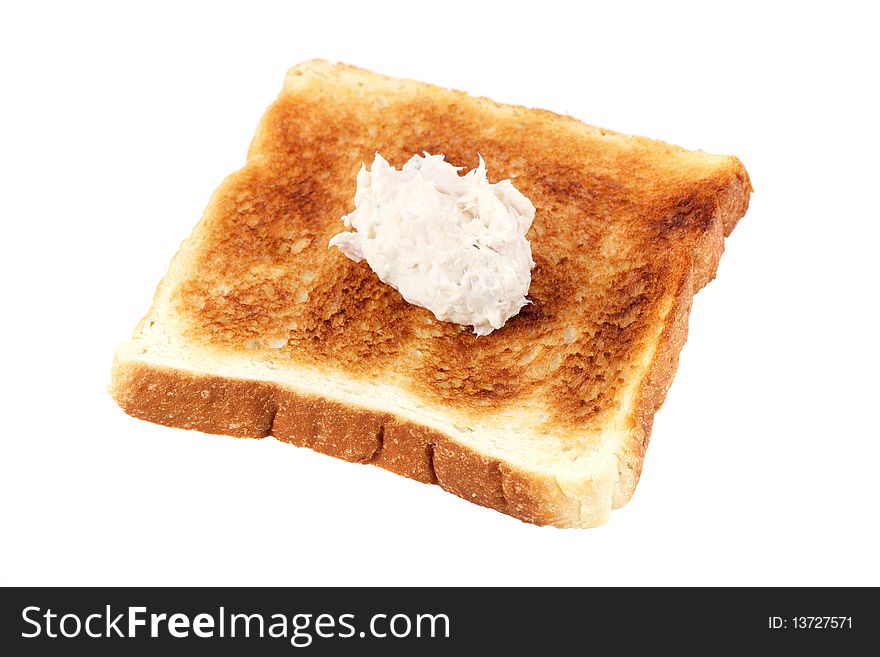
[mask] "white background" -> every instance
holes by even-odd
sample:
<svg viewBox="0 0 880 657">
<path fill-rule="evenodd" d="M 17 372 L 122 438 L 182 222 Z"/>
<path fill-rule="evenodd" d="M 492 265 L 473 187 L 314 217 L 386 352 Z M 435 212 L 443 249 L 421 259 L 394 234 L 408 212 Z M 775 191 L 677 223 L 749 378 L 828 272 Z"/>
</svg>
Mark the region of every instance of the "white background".
<svg viewBox="0 0 880 657">
<path fill-rule="evenodd" d="M 325 1 L 303 3 L 161 4 L 5 3 L 0 16 L 0 246 L 3 416 L 0 456 L 0 581 L 11 584 L 297 584 L 878 585 L 880 433 L 878 426 L 877 271 L 880 168 L 877 21 L 857 6 L 756 3 L 581 7 L 581 3 L 361 2 L 340 5 Z M 512 102 L 569 113 L 589 123 L 742 158 L 756 187 L 748 214 L 728 241 L 717 280 L 697 296 L 675 384 L 656 420 L 641 482 L 633 500 L 603 527 L 585 531 L 534 527 L 376 468 L 353 465 L 273 441 L 234 440 L 154 426 L 125 416 L 106 393 L 112 353 L 148 308 L 155 285 L 220 179 L 241 165 L 257 121 L 280 89 L 287 66 L 318 56 Z"/>
</svg>

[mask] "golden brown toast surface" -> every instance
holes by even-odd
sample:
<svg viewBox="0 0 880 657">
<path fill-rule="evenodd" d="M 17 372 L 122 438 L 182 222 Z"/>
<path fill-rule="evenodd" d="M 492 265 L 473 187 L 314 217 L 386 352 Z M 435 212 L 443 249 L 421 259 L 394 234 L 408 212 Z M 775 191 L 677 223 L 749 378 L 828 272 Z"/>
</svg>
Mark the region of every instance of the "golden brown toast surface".
<svg viewBox="0 0 880 657">
<path fill-rule="evenodd" d="M 533 523 L 570 527 L 595 527 L 631 498 L 639 478 L 655 412 L 665 399 L 685 338 L 693 293 L 714 277 L 726 236 L 747 209 L 751 186 L 738 159 L 689 151 L 660 142 L 605 131 L 547 111 L 508 106 L 419 83 L 392 79 L 347 66 L 314 61 L 290 69 L 283 92 L 262 119 L 244 168 L 226 179 L 214 194 L 202 219 L 178 252 L 131 341 L 116 349 L 110 392 L 126 413 L 159 424 L 243 437 L 270 436 L 353 462 L 369 463 L 442 488 L 462 498 Z M 329 239 L 344 227 L 340 218 L 352 209 L 358 168 L 378 151 L 398 168 L 416 152 L 442 153 L 455 165 L 471 169 L 483 154 L 491 181 L 509 178 L 537 207 L 529 237 L 535 262 L 528 305 L 503 328 L 478 339 L 468 329 L 436 321 L 429 311 L 408 304 L 368 268 L 327 247 Z"/>
<path fill-rule="evenodd" d="M 682 285 L 700 286 L 714 275 L 714 264 L 697 262 L 706 234 L 723 213 L 725 235 L 746 210 L 750 185 L 744 167 L 734 158 L 695 153 L 648 139 L 626 137 L 544 111 L 502 105 L 424 84 L 390 79 L 350 67 L 314 62 L 292 69 L 282 94 L 268 110 L 251 147 L 247 166 L 227 179 L 215 195 L 195 235 L 193 258 L 170 296 L 188 339 L 229 350 L 271 350 L 274 359 L 344 371 L 348 377 L 389 381 L 431 404 L 482 415 L 510 408 L 534 408 L 548 427 L 599 428 L 607 413 L 615 412 L 636 360 L 658 337 L 659 328 Z M 326 244 L 342 227 L 341 217 L 352 210 L 356 172 L 379 151 L 394 167 L 426 150 L 468 170 L 476 166 L 478 153 L 486 159 L 490 181 L 510 179 L 537 207 L 529 235 L 535 262 L 528 305 L 502 329 L 482 338 L 455 325 L 437 321 L 429 311 L 406 303 L 395 290 L 378 279 L 366 263 L 354 263 Z"/>
</svg>

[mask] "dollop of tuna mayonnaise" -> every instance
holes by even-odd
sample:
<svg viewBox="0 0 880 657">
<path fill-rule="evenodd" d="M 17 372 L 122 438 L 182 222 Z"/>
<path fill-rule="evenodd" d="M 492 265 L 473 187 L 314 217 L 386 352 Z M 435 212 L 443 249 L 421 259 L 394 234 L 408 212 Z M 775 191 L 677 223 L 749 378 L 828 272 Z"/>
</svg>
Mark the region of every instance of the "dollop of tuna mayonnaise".
<svg viewBox="0 0 880 657">
<path fill-rule="evenodd" d="M 440 155 L 415 155 L 398 171 L 377 153 L 370 170 L 362 166 L 357 176 L 355 210 L 343 218 L 344 225 L 355 230 L 339 233 L 331 239 L 329 245 L 338 247 L 347 257 L 357 262 L 365 260 L 382 281 L 398 290 L 407 302 L 431 310 L 437 319 L 471 327 L 479 337 L 500 328 L 526 304 L 534 262 L 526 235 L 536 214 L 533 204 L 506 179 L 493 184 L 488 181 L 485 162 L 480 156 L 478 167 L 463 175 Z"/>
</svg>

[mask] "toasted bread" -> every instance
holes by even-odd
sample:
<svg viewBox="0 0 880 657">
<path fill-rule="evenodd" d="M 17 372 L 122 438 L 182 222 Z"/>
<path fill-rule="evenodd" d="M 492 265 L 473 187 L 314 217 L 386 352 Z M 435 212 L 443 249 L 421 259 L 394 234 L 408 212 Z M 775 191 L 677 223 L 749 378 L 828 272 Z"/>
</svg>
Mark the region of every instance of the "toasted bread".
<svg viewBox="0 0 880 657">
<path fill-rule="evenodd" d="M 690 151 L 664 143 L 596 128 L 548 111 L 506 105 L 417 82 L 393 79 L 345 65 L 311 61 L 290 69 L 282 92 L 261 120 L 244 167 L 222 182 L 191 236 L 182 245 L 131 341 L 117 349 L 110 392 L 127 414 L 161 424 L 239 437 L 274 437 L 350 461 L 374 464 L 532 523 L 572 527 L 596 526 L 629 500 L 638 481 L 654 415 L 670 385 L 685 338 L 692 295 L 714 277 L 725 239 L 747 209 L 751 189 L 748 175 L 737 158 Z M 363 263 L 354 263 L 327 243 L 342 228 L 341 217 L 352 210 L 356 173 L 377 151 L 398 168 L 415 153 L 444 154 L 452 164 L 470 169 L 484 156 L 491 180 L 510 179 L 538 209 L 528 236 L 535 261 L 528 305 L 501 329 L 481 338 L 454 324 L 437 321 L 429 311 L 407 303 Z"/>
</svg>

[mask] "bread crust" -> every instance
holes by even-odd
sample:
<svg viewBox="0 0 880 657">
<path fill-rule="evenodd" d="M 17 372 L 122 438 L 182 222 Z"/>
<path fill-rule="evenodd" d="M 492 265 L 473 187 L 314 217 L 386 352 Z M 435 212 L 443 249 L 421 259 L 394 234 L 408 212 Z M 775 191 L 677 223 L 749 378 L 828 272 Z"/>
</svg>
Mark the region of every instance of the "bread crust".
<svg viewBox="0 0 880 657">
<path fill-rule="evenodd" d="M 679 357 L 688 336 L 688 320 L 694 295 L 715 277 L 724 247 L 724 238 L 730 234 L 747 210 L 752 189 L 747 173 L 743 167 L 718 194 L 716 207 L 711 224 L 697 244 L 692 262 L 678 288 L 673 308 L 666 319 L 657 350 L 652 360 L 649 371 L 638 392 L 629 440 L 625 444 L 620 460 L 620 474 L 614 496 L 613 508 L 620 508 L 630 500 L 638 483 L 651 433 L 654 415 L 662 406 L 677 369 Z"/>
<path fill-rule="evenodd" d="M 196 373 L 118 357 L 114 359 L 110 392 L 116 402 L 127 414 L 156 424 L 242 438 L 263 438 L 268 436 L 350 462 L 374 465 L 424 483 L 435 484 L 463 499 L 538 525 L 563 524 L 572 515 L 555 483 L 478 453 L 434 429 L 385 413 L 299 392 L 276 384 Z"/>
<path fill-rule="evenodd" d="M 550 475 L 526 470 L 474 450 L 442 432 L 397 415 L 310 394 L 273 382 L 220 376 L 152 363 L 121 349 L 114 360 L 110 392 L 122 409 L 132 416 L 158 424 L 231 436 L 257 438 L 269 436 L 351 462 L 371 464 L 425 483 L 433 483 L 466 500 L 534 524 L 589 528 L 607 521 L 612 509 L 626 504 L 638 483 L 655 413 L 663 403 L 687 335 L 687 321 L 694 293 L 715 277 L 725 238 L 747 210 L 751 188 L 747 173 L 737 158 L 727 158 L 708 178 L 682 183 L 651 180 L 653 198 L 664 201 L 658 215 L 642 218 L 637 226 L 639 248 L 670 254 L 662 275 L 674 293 L 666 315 L 630 321 L 659 322 L 661 332 L 646 373 L 635 392 L 634 412 L 629 415 L 628 438 L 620 445 L 614 477 L 599 475 L 577 484 L 577 491 L 568 490 Z M 344 272 L 368 305 L 383 307 L 392 303 L 397 314 L 390 324 L 389 349 L 399 349 L 404 340 L 394 327 L 410 327 L 406 339 L 413 340 L 424 312 L 396 299 L 396 293 L 347 261 Z M 245 300 L 244 293 L 222 297 L 235 300 L 240 317 L 229 314 L 229 307 L 213 304 L 209 286 L 193 287 L 185 307 L 217 309 L 209 319 L 235 317 L 239 324 L 218 324 L 214 335 L 239 335 L 230 329 L 256 317 L 251 308 L 259 307 L 260 285 L 245 292 L 259 301 Z M 479 404 L 467 412 L 478 413 L 499 403 L 516 403 L 518 391 L 505 383 L 506 370 L 498 370 L 471 392 L 453 389 L 438 401 L 454 404 L 470 399 Z M 245 179 L 247 191 L 259 190 L 262 183 L 247 181 L 248 175 L 257 179 L 280 135 L 277 115 L 289 104 L 266 114 L 251 147 L 248 167 L 229 179 Z M 209 238 L 205 221 L 218 221 L 225 211 L 241 226 L 252 218 L 253 194 L 237 204 L 217 192 L 199 229 L 184 248 L 191 252 Z M 600 177 L 588 181 L 590 186 L 569 185 L 562 176 L 539 183 L 551 196 L 598 204 L 602 193 L 617 194 L 613 179 Z M 543 322 L 540 301 L 495 337 L 530 349 L 531 330 Z M 563 386 L 551 389 L 556 415 L 563 422 L 583 421 L 584 402 L 570 395 L 565 376 L 557 376 Z M 574 121 L 545 111 L 506 107 L 445 90 L 462 102 L 478 103 L 481 112 L 488 109 L 532 113 L 548 125 Z M 460 347 L 464 339 L 446 326 L 440 327 L 442 344 L 456 348 L 440 355 L 468 358 L 468 350 Z M 305 209 L 317 204 L 325 211 L 339 202 L 312 191 L 293 200 Z M 579 392 L 587 363 L 582 359 L 563 364 L 562 370 Z M 265 252 L 293 253 L 299 246 L 296 236 L 267 242 Z M 616 291 L 618 304 L 608 318 L 630 311 L 629 287 Z M 168 274 L 153 303 L 178 284 L 179 274 Z M 190 255 L 182 250 L 171 269 L 186 272 Z M 327 331 L 337 330 L 331 313 L 320 325 Z M 352 67 L 340 67 L 346 76 L 366 74 Z M 633 350 L 637 342 L 603 348 Z M 285 197 L 281 206 L 288 213 L 292 202 Z M 534 184 L 534 179 L 523 174 L 522 185 Z M 533 282 L 541 283 L 540 263 Z M 373 342 L 358 339 L 353 343 L 374 346 Z M 604 406 L 612 407 L 616 398 L 608 397 Z M 644 149 L 647 140 L 632 138 Z M 565 407 L 571 398 L 580 405 Z M 602 138 L 616 133 L 601 131 Z M 390 79 L 375 75 L 387 85 Z M 645 313 L 657 311 L 649 304 Z"/>
</svg>

